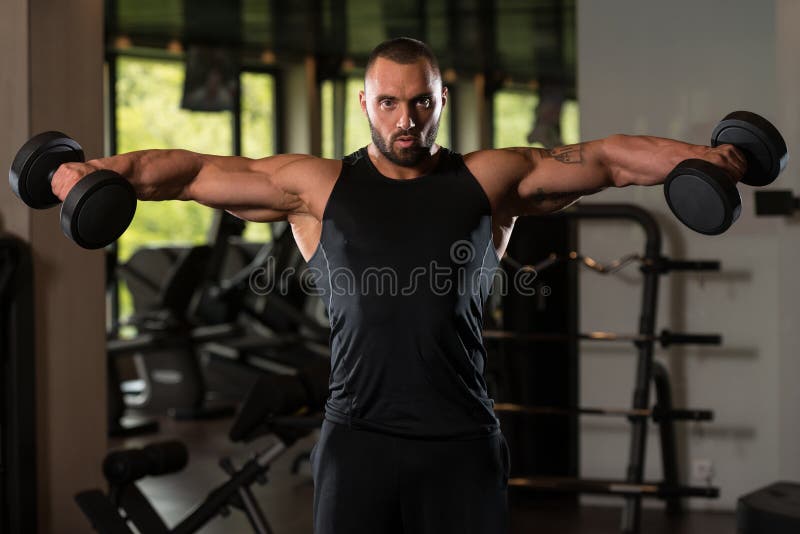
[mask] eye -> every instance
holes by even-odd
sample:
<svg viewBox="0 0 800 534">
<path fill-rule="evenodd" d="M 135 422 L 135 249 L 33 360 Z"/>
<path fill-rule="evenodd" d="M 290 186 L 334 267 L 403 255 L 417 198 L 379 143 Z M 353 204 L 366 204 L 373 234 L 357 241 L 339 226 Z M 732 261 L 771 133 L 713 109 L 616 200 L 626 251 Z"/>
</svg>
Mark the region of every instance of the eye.
<svg viewBox="0 0 800 534">
<path fill-rule="evenodd" d="M 418 105 L 426 109 L 431 107 L 432 105 L 432 99 L 429 97 L 423 97 L 425 98 L 420 98 L 418 101 Z"/>
<path fill-rule="evenodd" d="M 394 100 L 390 99 L 384 99 L 379 102 L 381 108 L 386 109 L 392 109 L 394 108 L 396 104 Z"/>
</svg>

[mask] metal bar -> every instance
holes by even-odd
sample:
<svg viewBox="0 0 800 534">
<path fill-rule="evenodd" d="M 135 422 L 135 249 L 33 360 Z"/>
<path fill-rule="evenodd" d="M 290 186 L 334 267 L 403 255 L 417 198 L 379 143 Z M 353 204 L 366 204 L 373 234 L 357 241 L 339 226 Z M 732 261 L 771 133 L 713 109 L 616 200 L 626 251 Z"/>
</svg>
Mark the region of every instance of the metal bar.
<svg viewBox="0 0 800 534">
<path fill-rule="evenodd" d="M 662 483 L 646 482 L 635 484 L 622 480 L 603 480 L 551 477 L 518 477 L 509 479 L 508 486 L 519 487 L 537 490 L 572 492 L 591 494 L 608 494 L 643 497 L 668 498 L 690 497 L 715 498 L 719 497 L 719 489 L 715 487 L 702 487 L 671 485 Z"/>
<path fill-rule="evenodd" d="M 626 481 L 634 486 L 643 482 L 647 434 L 647 419 L 642 418 L 631 420 L 632 430 L 630 442 L 629 460 Z M 636 384 L 633 395 L 632 409 L 642 409 L 647 407 L 649 402 L 649 390 L 651 381 L 654 346 L 653 340 L 638 343 L 639 354 L 636 373 Z M 641 336 L 651 337 L 655 335 L 655 328 L 660 274 L 654 271 L 644 271 L 644 276 L 639 332 Z M 623 533 L 638 534 L 641 530 L 641 495 L 632 494 L 627 496 L 623 509 L 621 529 Z M 659 229 L 654 220 L 650 219 L 651 225 L 644 225 L 647 236 L 645 260 L 656 261 L 661 255 L 661 238 Z"/>
<path fill-rule="evenodd" d="M 250 460 L 226 482 L 212 491 L 201 504 L 197 506 L 193 512 L 186 517 L 172 530 L 172 534 L 187 534 L 196 532 L 219 513 L 219 511 L 230 504 L 231 500 L 238 497 L 240 488 L 249 486 L 267 471 L 271 462 L 285 450 L 285 445 L 279 442 Z"/>
<path fill-rule="evenodd" d="M 644 230 L 646 235 L 645 258 L 654 262 L 659 256 L 661 248 L 661 233 L 655 220 L 649 212 L 635 205 L 620 203 L 601 204 L 579 203 L 560 211 L 544 217 L 559 218 L 564 217 L 574 219 L 626 219 L 639 224 Z"/>
<path fill-rule="evenodd" d="M 642 418 L 649 418 L 654 412 L 648 409 L 635 410 L 616 408 L 599 408 L 577 407 L 555 407 L 522 405 L 511 403 L 496 403 L 494 407 L 495 412 L 501 412 L 516 413 L 534 415 L 587 415 L 610 416 L 624 416 Z"/>
<path fill-rule="evenodd" d="M 628 254 L 605 264 L 574 250 L 565 255 L 559 255 L 555 253 L 551 253 L 545 258 L 534 264 L 522 264 L 506 253 L 501 260 L 516 269 L 527 269 L 539 273 L 561 263 L 578 263 L 600 274 L 609 275 L 615 274 L 632 263 L 638 263 L 643 271 L 654 270 L 662 274 L 672 271 L 720 271 L 721 265 L 719 260 L 672 260 L 668 258 L 660 258 L 656 260 L 645 259 L 638 254 Z"/>
<path fill-rule="evenodd" d="M 113 486 L 109 493 L 110 500 L 118 507 L 125 511 L 128 520 L 136 526 L 137 532 L 152 534 L 169 534 L 169 529 L 157 511 L 135 483 L 130 483 L 119 486 Z"/>
<path fill-rule="evenodd" d="M 514 413 L 532 415 L 556 415 L 571 416 L 584 415 L 607 416 L 626 416 L 630 418 L 652 418 L 661 425 L 676 419 L 686 420 L 705 421 L 713 419 L 713 412 L 709 410 L 697 410 L 687 409 L 681 410 L 663 409 L 659 406 L 652 409 L 636 409 L 593 407 L 563 407 L 523 405 L 511 403 L 495 403 L 494 410 L 498 412 Z"/>
<path fill-rule="evenodd" d="M 333 94 L 332 99 L 333 140 L 334 150 L 333 157 L 339 159 L 345 156 L 345 133 L 346 120 L 345 111 L 348 104 L 346 90 L 347 78 L 339 77 L 331 80 Z"/>
<path fill-rule="evenodd" d="M 117 268 L 119 264 L 119 243 L 115 241 L 106 248 L 107 259 L 106 268 L 106 295 L 108 307 L 107 318 L 107 333 L 115 336 L 119 329 L 120 300 L 119 295 L 119 278 Z M 117 152 L 118 140 L 117 117 L 117 94 L 116 90 L 117 74 L 117 53 L 109 52 L 106 56 L 106 61 L 108 77 L 107 82 L 107 126 L 108 154 L 114 156 Z M 110 7 L 113 11 L 113 15 L 109 15 L 107 18 L 116 21 L 116 0 L 114 0 Z"/>
<path fill-rule="evenodd" d="M 110 501 L 106 495 L 98 489 L 80 492 L 75 497 L 76 502 L 81 510 L 90 522 L 94 530 L 101 534 L 133 534 L 133 532 L 128 526 L 124 519 L 120 516 L 116 506 Z"/>
<path fill-rule="evenodd" d="M 272 104 L 273 114 L 273 121 L 271 125 L 273 142 L 270 155 L 285 153 L 287 144 L 285 123 L 286 117 L 283 109 L 283 105 L 286 101 L 284 93 L 285 91 L 284 76 L 280 70 L 271 71 L 274 81 Z"/>
<path fill-rule="evenodd" d="M 253 529 L 256 534 L 274 534 L 271 527 L 253 494 L 251 488 L 242 486 L 239 490 L 239 497 L 242 501 L 243 509 Z"/>
<path fill-rule="evenodd" d="M 677 485 L 679 481 L 675 440 L 674 424 L 672 420 L 667 419 L 659 422 L 663 479 L 664 483 L 668 485 Z M 656 408 L 667 411 L 672 408 L 671 391 L 667 369 L 659 362 L 654 360 L 653 369 L 653 375 L 656 397 Z M 667 512 L 672 514 L 680 512 L 682 508 L 680 499 L 672 497 L 667 499 L 666 506 Z"/>
<path fill-rule="evenodd" d="M 480 88 L 481 92 L 477 96 L 482 103 L 483 113 L 483 123 L 479 125 L 481 136 L 480 148 L 484 149 L 493 148 L 495 128 L 494 121 L 494 99 L 497 87 L 494 63 L 497 57 L 497 36 L 498 32 L 496 10 L 496 0 L 479 0 L 478 5 L 481 23 L 478 28 L 482 56 L 480 60 L 484 84 Z"/>
<path fill-rule="evenodd" d="M 494 330 L 483 330 L 483 339 L 501 339 L 524 341 L 566 341 L 577 339 L 595 341 L 624 342 L 630 341 L 635 343 L 652 342 L 660 342 L 664 347 L 674 344 L 700 344 L 719 345 L 723 342 L 720 334 L 699 334 L 673 333 L 665 329 L 658 336 L 648 335 L 606 332 L 600 331 L 578 333 L 573 335 L 553 333 L 517 333 L 512 331 Z"/>
</svg>

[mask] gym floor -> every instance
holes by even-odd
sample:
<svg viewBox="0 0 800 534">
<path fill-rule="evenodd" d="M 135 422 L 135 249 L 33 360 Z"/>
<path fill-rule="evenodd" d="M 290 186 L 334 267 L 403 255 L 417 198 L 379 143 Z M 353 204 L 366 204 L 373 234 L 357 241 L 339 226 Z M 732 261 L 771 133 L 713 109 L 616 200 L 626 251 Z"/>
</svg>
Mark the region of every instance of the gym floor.
<svg viewBox="0 0 800 534">
<path fill-rule="evenodd" d="M 180 473 L 163 477 L 145 479 L 138 484 L 170 527 L 174 526 L 206 496 L 210 489 L 224 482 L 227 476 L 216 464 L 224 456 L 230 456 L 238 468 L 254 451 L 269 445 L 271 439 L 267 437 L 248 445 L 234 444 L 226 438 L 232 419 L 177 422 L 169 418 L 161 418 L 161 430 L 158 435 L 112 440 L 110 448 L 140 447 L 154 441 L 177 439 L 184 441 L 190 449 L 189 465 Z M 270 471 L 268 484 L 254 487 L 254 492 L 276 534 L 312 534 L 312 504 L 313 486 L 308 463 L 303 463 L 299 474 L 291 475 L 290 468 L 296 455 L 311 448 L 315 439 L 313 435 L 302 440 L 276 460 Z M 583 506 L 576 510 L 530 501 L 522 502 L 521 496 L 511 496 L 511 534 L 549 533 L 570 534 L 576 533 L 611 534 L 619 532 L 620 510 L 618 506 Z M 736 530 L 734 513 L 692 511 L 676 517 L 667 516 L 661 509 L 645 509 L 641 532 L 648 534 L 733 534 Z M 234 509 L 228 517 L 220 517 L 209 523 L 202 532 L 206 534 L 226 534 L 251 531 L 246 518 Z"/>
</svg>

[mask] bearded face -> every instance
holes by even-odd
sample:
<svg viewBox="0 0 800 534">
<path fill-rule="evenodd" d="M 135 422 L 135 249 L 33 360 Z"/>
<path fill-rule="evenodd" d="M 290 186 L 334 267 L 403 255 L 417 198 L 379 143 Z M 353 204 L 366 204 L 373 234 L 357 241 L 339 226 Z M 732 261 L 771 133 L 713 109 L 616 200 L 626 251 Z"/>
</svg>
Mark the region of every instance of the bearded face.
<svg viewBox="0 0 800 534">
<path fill-rule="evenodd" d="M 421 59 L 414 63 L 406 64 L 396 63 L 386 58 L 378 58 L 365 76 L 365 90 L 360 93 L 360 103 L 368 118 L 373 143 L 385 158 L 398 166 L 415 167 L 430 155 L 437 135 L 443 106 L 446 101 L 446 90 L 442 86 L 440 77 L 426 60 Z"/>
</svg>

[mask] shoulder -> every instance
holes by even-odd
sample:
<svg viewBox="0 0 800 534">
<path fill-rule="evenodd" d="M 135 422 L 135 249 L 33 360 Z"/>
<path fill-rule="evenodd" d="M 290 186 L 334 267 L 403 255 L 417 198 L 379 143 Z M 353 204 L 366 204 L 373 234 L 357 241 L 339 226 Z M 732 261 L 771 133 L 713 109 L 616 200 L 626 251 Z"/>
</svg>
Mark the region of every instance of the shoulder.
<svg viewBox="0 0 800 534">
<path fill-rule="evenodd" d="M 274 156 L 254 160 L 252 166 L 253 170 L 257 172 L 263 172 L 268 174 L 285 173 L 290 173 L 294 174 L 298 173 L 319 175 L 323 175 L 333 173 L 335 178 L 341 168 L 341 160 L 328 159 L 304 154 L 281 154 Z"/>
<path fill-rule="evenodd" d="M 515 148 L 490 149 L 480 150 L 464 155 L 464 161 L 468 169 L 476 176 L 490 174 L 497 179 L 511 179 L 526 174 L 534 164 L 534 151 L 525 147 Z"/>
<path fill-rule="evenodd" d="M 306 156 L 303 158 L 288 164 L 285 170 L 288 173 L 293 175 L 298 178 L 303 178 L 305 177 L 317 180 L 326 181 L 336 180 L 342 168 L 342 160 L 322 158 L 313 156 Z"/>
<path fill-rule="evenodd" d="M 327 183 L 335 181 L 341 171 L 342 161 L 301 154 L 284 154 L 253 161 L 252 170 L 267 175 L 273 184 L 286 191 L 299 194 L 318 188 Z"/>
<path fill-rule="evenodd" d="M 295 190 L 316 220 L 321 221 L 327 201 L 342 170 L 343 160 L 328 159 L 311 156 L 307 156 L 301 159 L 292 162 L 281 168 L 278 173 L 278 180 L 286 188 L 291 187 Z"/>
<path fill-rule="evenodd" d="M 321 213 L 329 194 L 341 172 L 343 161 L 302 154 L 282 154 L 252 161 L 250 170 L 263 175 L 268 179 L 271 185 L 284 193 L 298 197 L 312 214 Z"/>
<path fill-rule="evenodd" d="M 505 148 L 480 150 L 464 155 L 464 162 L 467 168 L 484 189 L 495 212 L 502 206 L 526 175 L 531 172 L 535 164 L 534 160 L 535 156 L 533 151 L 527 148 Z"/>
</svg>

